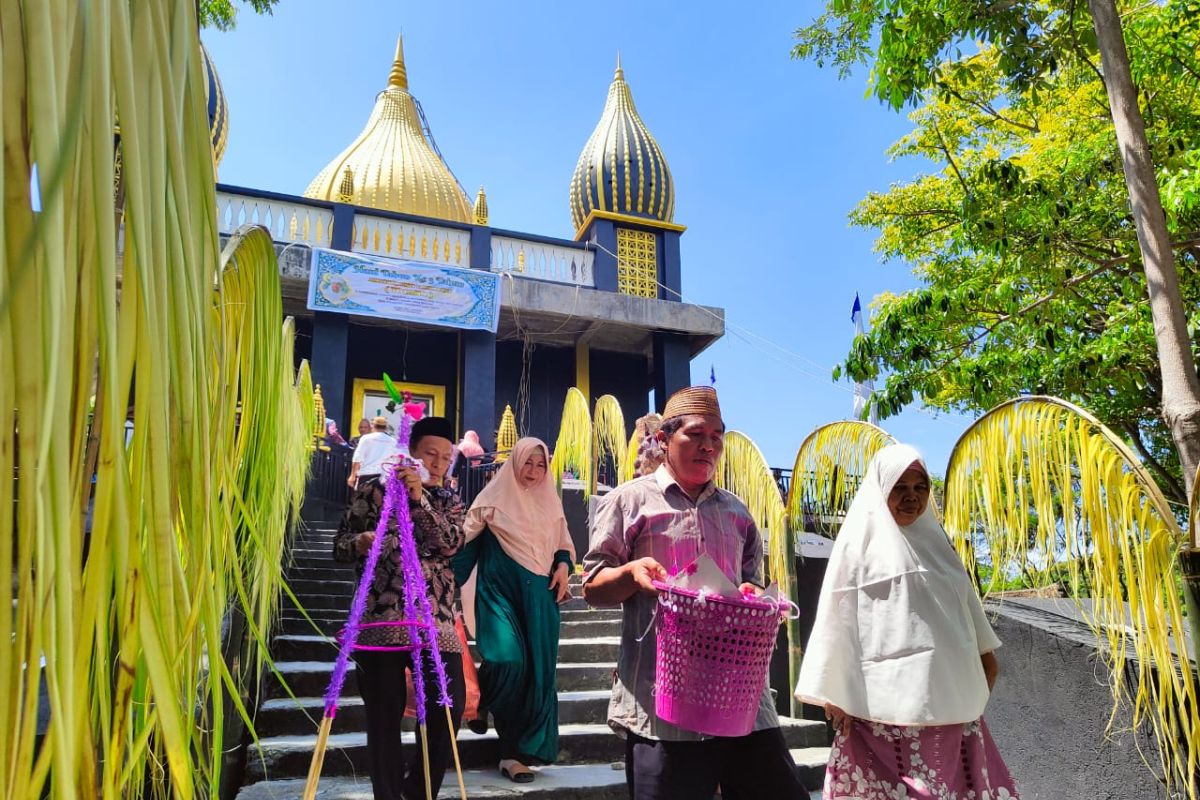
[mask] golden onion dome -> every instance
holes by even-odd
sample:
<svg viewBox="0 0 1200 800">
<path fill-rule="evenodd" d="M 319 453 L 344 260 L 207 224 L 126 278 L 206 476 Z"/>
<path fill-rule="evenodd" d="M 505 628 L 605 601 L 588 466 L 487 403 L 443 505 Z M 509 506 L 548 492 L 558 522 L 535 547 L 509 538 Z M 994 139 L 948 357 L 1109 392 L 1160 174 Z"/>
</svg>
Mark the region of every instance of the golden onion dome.
<svg viewBox="0 0 1200 800">
<path fill-rule="evenodd" d="M 229 128 L 228 117 L 228 103 L 214 65 L 206 49 L 201 43 L 201 49 L 205 74 L 205 92 L 210 133 L 213 152 L 214 167 L 220 163 L 227 145 Z"/>
<path fill-rule="evenodd" d="M 305 197 L 351 203 L 361 206 L 469 223 L 472 219 L 471 204 L 448 167 L 426 138 L 416 103 L 409 91 L 401 37 L 398 44 L 386 87 L 377 97 L 375 106 L 364 129 L 354 141 L 316 176 L 304 193 Z"/>
<path fill-rule="evenodd" d="M 583 149 L 576 166 L 570 188 L 571 213 L 576 230 L 580 229 L 591 212 L 598 211 L 642 217 L 663 222 L 672 222 L 674 213 L 675 191 L 669 167 L 661 149 L 638 114 L 618 56 L 617 67 L 600 120 Z"/>
</svg>

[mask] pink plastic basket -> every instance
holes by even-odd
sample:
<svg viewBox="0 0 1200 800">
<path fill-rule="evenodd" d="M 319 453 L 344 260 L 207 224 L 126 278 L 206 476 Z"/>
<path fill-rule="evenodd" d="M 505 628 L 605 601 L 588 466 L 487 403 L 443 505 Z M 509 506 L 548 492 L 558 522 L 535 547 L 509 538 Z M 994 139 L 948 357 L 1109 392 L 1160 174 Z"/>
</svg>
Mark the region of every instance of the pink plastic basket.
<svg viewBox="0 0 1200 800">
<path fill-rule="evenodd" d="M 715 736 L 742 736 L 751 733 L 768 674 L 768 669 L 784 608 L 768 600 L 702 596 L 697 592 L 655 582 L 660 591 L 657 638 L 656 713 L 660 719 L 687 730 Z"/>
</svg>

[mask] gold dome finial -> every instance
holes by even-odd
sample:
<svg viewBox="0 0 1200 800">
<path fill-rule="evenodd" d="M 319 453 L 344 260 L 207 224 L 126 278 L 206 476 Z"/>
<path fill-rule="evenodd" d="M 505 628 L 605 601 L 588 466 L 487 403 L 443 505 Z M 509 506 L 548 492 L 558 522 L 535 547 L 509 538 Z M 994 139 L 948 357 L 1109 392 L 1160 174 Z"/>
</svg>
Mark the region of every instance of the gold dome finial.
<svg viewBox="0 0 1200 800">
<path fill-rule="evenodd" d="M 396 87 L 407 92 L 409 87 L 403 49 L 403 35 L 400 34 L 397 41 L 396 49 L 394 59 L 388 79 L 388 86 Z"/>
<path fill-rule="evenodd" d="M 337 196 L 337 202 L 344 203 L 350 203 L 353 201 L 354 189 L 354 177 L 352 169 L 348 166 L 346 166 L 343 173 Z"/>
<path fill-rule="evenodd" d="M 402 37 L 397 40 L 396 52 L 386 87 L 376 96 L 374 108 L 362 131 L 354 141 L 324 167 L 304 192 L 304 196 L 322 200 L 348 202 L 355 205 L 466 223 L 472 221 L 471 202 L 444 161 L 431 144 L 414 98 L 409 92 Z M 353 185 L 349 200 L 341 200 L 346 168 L 352 171 Z"/>
<path fill-rule="evenodd" d="M 489 217 L 488 206 L 484 187 L 481 185 L 478 191 L 473 208 L 474 224 L 484 226 L 488 225 Z"/>
<path fill-rule="evenodd" d="M 623 69 L 621 63 L 621 57 L 619 51 L 617 52 L 616 67 L 614 76 L 614 80 L 624 81 L 624 74 Z"/>
</svg>

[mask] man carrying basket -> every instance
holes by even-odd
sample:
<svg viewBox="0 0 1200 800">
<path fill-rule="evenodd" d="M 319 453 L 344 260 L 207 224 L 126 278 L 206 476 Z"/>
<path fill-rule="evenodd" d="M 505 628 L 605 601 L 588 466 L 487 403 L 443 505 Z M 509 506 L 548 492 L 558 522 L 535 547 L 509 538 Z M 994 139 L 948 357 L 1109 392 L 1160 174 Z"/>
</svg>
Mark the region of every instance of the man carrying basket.
<svg viewBox="0 0 1200 800">
<path fill-rule="evenodd" d="M 715 389 L 691 386 L 676 393 L 668 400 L 657 436 L 665 449 L 666 461 L 655 472 L 618 486 L 604 498 L 595 516 L 588 555 L 584 559 L 583 597 L 593 606 L 623 605 L 622 641 L 608 714 L 609 725 L 626 740 L 626 776 L 631 800 L 711 800 L 719 785 L 725 800 L 807 798 L 798 780 L 764 678 L 759 707 L 750 733 L 739 736 L 709 736 L 673 725 L 656 714 L 657 639 L 654 624 L 660 594 L 655 584 L 688 567 L 702 554 L 712 559 L 729 580 L 745 592 L 762 593 L 763 543 L 750 513 L 736 496 L 715 486 L 712 479 L 723 448 L 724 427 Z"/>
</svg>

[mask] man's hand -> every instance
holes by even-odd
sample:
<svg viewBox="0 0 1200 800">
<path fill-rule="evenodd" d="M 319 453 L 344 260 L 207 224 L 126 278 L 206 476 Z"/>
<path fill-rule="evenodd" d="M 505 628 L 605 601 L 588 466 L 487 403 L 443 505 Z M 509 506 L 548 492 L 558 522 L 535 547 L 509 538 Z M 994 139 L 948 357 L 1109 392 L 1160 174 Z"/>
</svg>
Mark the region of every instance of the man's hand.
<svg viewBox="0 0 1200 800">
<path fill-rule="evenodd" d="M 420 476 L 415 467 L 411 466 L 402 466 L 397 468 L 396 475 L 405 483 L 407 492 L 411 500 L 415 502 L 419 502 L 423 493 L 423 488 Z"/>
<path fill-rule="evenodd" d="M 376 534 L 373 532 L 363 532 L 358 535 L 355 540 L 355 544 L 358 555 L 365 557 L 368 553 L 374 541 Z"/>
<path fill-rule="evenodd" d="M 351 475 L 351 476 L 347 478 L 347 485 L 352 489 L 356 488 L 356 480 L 355 476 Z"/>
<path fill-rule="evenodd" d="M 848 715 L 844 710 L 831 703 L 826 703 L 824 706 L 826 717 L 831 723 L 836 733 L 843 736 L 848 735 L 850 724 L 853 718 Z"/>
<path fill-rule="evenodd" d="M 556 566 L 550 577 L 549 590 L 555 593 L 556 602 L 560 604 L 565 602 L 571 598 L 568 580 L 568 569 L 565 563 L 559 562 Z"/>
<path fill-rule="evenodd" d="M 628 563 L 626 567 L 629 575 L 638 591 L 658 595 L 659 591 L 654 585 L 654 581 L 665 581 L 668 577 L 665 569 L 653 557 L 645 557 Z"/>
</svg>

